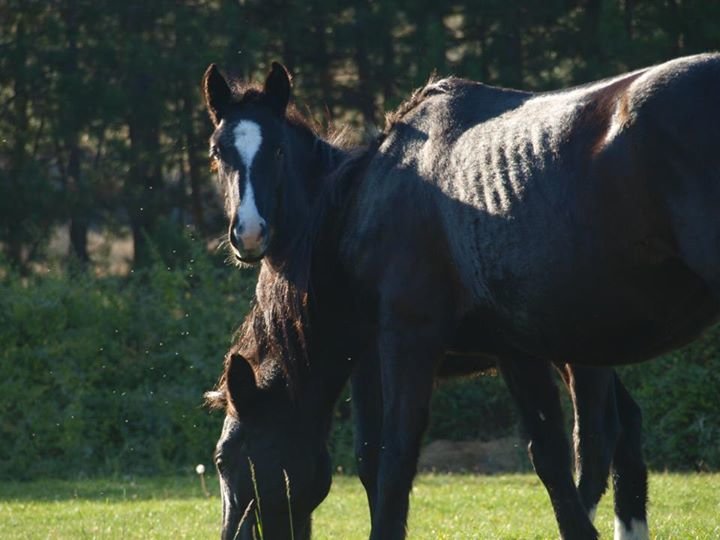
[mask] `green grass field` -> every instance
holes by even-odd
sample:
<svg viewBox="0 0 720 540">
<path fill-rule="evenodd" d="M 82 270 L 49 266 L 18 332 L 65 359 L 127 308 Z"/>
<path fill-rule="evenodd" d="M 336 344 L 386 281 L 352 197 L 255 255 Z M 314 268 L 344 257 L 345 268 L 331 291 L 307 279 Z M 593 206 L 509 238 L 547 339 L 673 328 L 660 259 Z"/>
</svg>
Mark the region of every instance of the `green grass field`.
<svg viewBox="0 0 720 540">
<path fill-rule="evenodd" d="M 7 483 L 0 485 L 0 539 L 107 539 L 216 538 L 219 534 L 220 506 L 216 478 L 209 478 L 210 498 L 203 496 L 197 476 L 180 478 L 113 480 L 49 481 L 26 483 Z M 410 539 L 546 539 L 557 538 L 553 516 L 544 490 L 534 475 L 473 476 L 424 475 L 419 478 L 413 490 L 409 534 Z M 720 474 L 653 474 L 650 481 L 651 501 L 649 512 L 652 539 L 720 539 Z M 356 477 L 336 476 L 330 496 L 317 511 L 314 523 L 314 539 L 366 539 L 369 528 L 364 493 Z M 612 497 L 606 497 L 599 508 L 596 524 L 604 538 L 612 538 Z"/>
</svg>

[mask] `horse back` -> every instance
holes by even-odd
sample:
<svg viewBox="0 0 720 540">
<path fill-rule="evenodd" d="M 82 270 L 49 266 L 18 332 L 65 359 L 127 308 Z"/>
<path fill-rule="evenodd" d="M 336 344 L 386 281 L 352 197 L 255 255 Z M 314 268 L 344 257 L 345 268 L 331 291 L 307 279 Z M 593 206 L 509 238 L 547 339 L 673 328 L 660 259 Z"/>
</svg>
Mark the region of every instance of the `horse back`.
<svg viewBox="0 0 720 540">
<path fill-rule="evenodd" d="M 369 167 L 351 217 L 356 272 L 380 283 L 396 260 L 409 275 L 430 260 L 444 259 L 448 280 L 465 313 L 483 313 L 488 326 L 527 349 L 547 352 L 550 357 L 591 357 L 589 362 L 630 361 L 685 342 L 713 319 L 718 307 L 695 268 L 688 264 L 677 244 L 677 227 L 660 180 L 685 182 L 682 175 L 659 171 L 659 163 L 680 159 L 680 154 L 712 146 L 704 139 L 720 126 L 708 127 L 699 110 L 710 105 L 712 90 L 719 57 L 712 55 L 680 60 L 565 91 L 535 95 L 458 82 L 436 91 L 394 125 Z M 682 116 L 692 109 L 693 124 L 684 123 L 686 142 L 678 143 L 671 116 Z M 658 133 L 657 122 L 668 132 L 666 146 L 649 144 Z M 625 359 L 611 353 L 621 348 L 627 353 Z M 567 329 L 573 328 L 573 339 L 567 339 Z"/>
</svg>

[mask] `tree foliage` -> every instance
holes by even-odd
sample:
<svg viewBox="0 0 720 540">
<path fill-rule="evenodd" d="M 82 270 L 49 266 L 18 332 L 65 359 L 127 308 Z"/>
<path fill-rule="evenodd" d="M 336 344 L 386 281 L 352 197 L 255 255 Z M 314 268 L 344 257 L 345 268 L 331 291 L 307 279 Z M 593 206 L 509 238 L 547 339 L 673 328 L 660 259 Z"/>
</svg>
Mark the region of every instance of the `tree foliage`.
<svg viewBox="0 0 720 540">
<path fill-rule="evenodd" d="M 210 62 L 218 62 L 230 75 L 256 79 L 275 58 L 284 61 L 294 74 L 300 103 L 312 109 L 319 123 L 351 124 L 361 129 L 376 122 L 434 72 L 478 79 L 491 84 L 536 89 L 556 88 L 613 74 L 675 56 L 717 48 L 720 44 L 720 4 L 714 1 L 584 0 L 537 2 L 443 2 L 392 0 L 344 2 L 325 0 L 291 3 L 270 0 L 149 2 L 0 0 L 2 35 L 0 46 L 0 243 L 9 261 L 26 271 L 32 261 L 43 261 L 53 230 L 59 225 L 68 226 L 73 254 L 82 261 L 89 261 L 87 238 L 89 227 L 128 228 L 133 235 L 135 264 L 147 262 L 146 238 L 155 236 L 158 216 L 172 216 L 178 224 L 190 223 L 204 234 L 218 234 L 217 210 L 211 203 L 212 187 L 205 162 L 205 142 L 209 128 L 199 93 L 199 77 Z"/>
<path fill-rule="evenodd" d="M 206 141 L 210 131 L 198 84 L 206 65 L 216 61 L 229 75 L 259 81 L 273 59 L 283 61 L 293 73 L 299 108 L 327 127 L 350 125 L 359 137 L 434 73 L 467 77 L 496 85 L 545 90 L 581 83 L 682 55 L 720 48 L 720 3 L 691 0 L 549 0 L 545 2 L 382 0 L 280 2 L 276 0 L 127 0 L 0 0 L 0 265 L 0 474 L 82 471 L 111 466 L 153 470 L 190 460 L 217 435 L 198 408 L 200 393 L 213 382 L 232 328 L 244 313 L 247 297 L 237 298 L 238 276 L 209 264 L 189 276 L 190 259 L 208 260 L 203 247 L 225 228 L 206 161 Z M 655 466 L 719 467 L 720 431 L 717 411 L 718 333 L 706 342 L 646 367 L 628 368 L 626 377 L 645 409 L 651 460 Z M 497 384 L 480 391 L 466 383 L 451 386 L 436 399 L 432 437 L 490 436 L 501 422 L 492 414 L 510 415 Z M 125 277 L 96 277 L 105 271 L 104 252 L 91 243 L 91 232 L 130 237 L 134 272 Z M 51 242 L 61 229 L 70 239 L 59 261 L 66 273 L 39 274 L 59 262 Z M 339 409 L 336 448 L 350 448 L 346 414 Z M 198 313 L 192 328 L 178 313 Z M 200 242 L 189 245 L 184 236 L 189 228 Z"/>
</svg>

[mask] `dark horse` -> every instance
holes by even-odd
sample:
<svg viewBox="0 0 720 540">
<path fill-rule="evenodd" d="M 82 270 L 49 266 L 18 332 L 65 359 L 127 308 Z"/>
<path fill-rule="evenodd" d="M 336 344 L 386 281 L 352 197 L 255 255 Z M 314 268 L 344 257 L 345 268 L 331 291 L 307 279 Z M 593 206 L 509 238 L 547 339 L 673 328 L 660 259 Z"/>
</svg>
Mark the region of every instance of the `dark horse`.
<svg viewBox="0 0 720 540">
<path fill-rule="evenodd" d="M 360 417 L 381 418 L 381 437 L 360 438 L 363 478 L 372 510 L 372 538 L 403 537 L 409 496 L 436 367 L 448 348 L 497 360 L 522 413 L 536 470 L 547 486 L 564 538 L 597 537 L 574 486 L 550 364 L 571 361 L 590 366 L 642 361 L 690 341 L 718 317 L 720 290 L 720 220 L 714 206 L 720 199 L 720 155 L 713 150 L 720 131 L 720 111 L 715 99 L 720 87 L 720 56 L 705 55 L 678 60 L 572 90 L 536 95 L 453 79 L 427 85 L 397 114 L 382 137 L 365 151 L 349 156 L 322 143 L 285 111 L 290 89 L 286 73 L 276 65 L 262 89 L 233 92 L 213 67 L 206 73 L 206 98 L 217 127 L 211 143 L 229 199 L 232 244 L 239 259 L 264 259 L 256 306 L 246 326 L 252 330 L 251 350 L 229 356 L 222 388 L 231 408 L 218 447 L 223 485 L 224 535 L 233 537 L 247 501 L 262 499 L 264 512 L 281 512 L 281 468 L 287 468 L 296 493 L 291 515 L 297 531 L 309 531 L 309 513 L 330 485 L 325 442 L 332 404 L 353 363 L 357 363 L 356 380 L 380 377 L 366 388 L 379 399 L 353 394 Z M 619 511 L 619 537 L 643 536 L 644 522 L 627 520 Z M 249 456 L 264 461 L 257 475 L 260 494 L 252 491 L 243 460 Z M 610 385 L 610 408 L 633 403 L 617 382 Z M 638 456 L 616 452 L 613 465 L 617 467 Z M 276 444 L 290 439 L 292 449 Z"/>
</svg>

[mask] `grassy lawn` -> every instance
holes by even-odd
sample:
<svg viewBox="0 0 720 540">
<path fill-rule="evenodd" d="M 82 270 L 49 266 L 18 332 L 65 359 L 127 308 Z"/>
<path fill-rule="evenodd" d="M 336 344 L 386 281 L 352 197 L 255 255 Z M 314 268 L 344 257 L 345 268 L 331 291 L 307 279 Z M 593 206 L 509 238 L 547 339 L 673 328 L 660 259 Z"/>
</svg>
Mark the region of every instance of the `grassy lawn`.
<svg viewBox="0 0 720 540">
<path fill-rule="evenodd" d="M 216 478 L 210 477 L 211 498 L 204 497 L 195 476 L 180 478 L 117 480 L 49 481 L 26 483 L 7 483 L 0 485 L 0 539 L 48 538 L 53 539 L 116 538 L 120 539 L 215 538 L 219 535 L 220 510 Z M 541 539 L 557 538 L 554 520 L 545 491 L 533 475 L 475 476 L 428 475 L 420 477 L 413 491 L 410 524 L 410 539 L 464 538 Z M 650 521 L 652 539 L 720 539 L 720 474 L 702 475 L 652 474 L 650 488 L 651 492 Z M 336 477 L 329 497 L 317 511 L 314 523 L 315 539 L 366 539 L 369 528 L 364 492 L 355 477 Z M 606 497 L 599 509 L 596 522 L 604 538 L 612 538 L 612 497 Z"/>
</svg>

